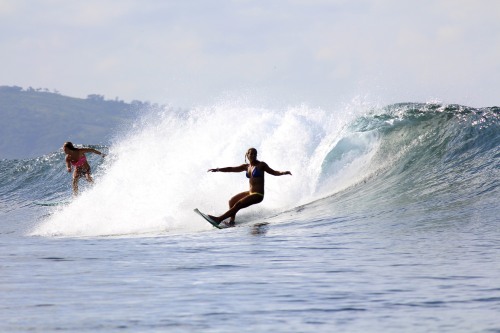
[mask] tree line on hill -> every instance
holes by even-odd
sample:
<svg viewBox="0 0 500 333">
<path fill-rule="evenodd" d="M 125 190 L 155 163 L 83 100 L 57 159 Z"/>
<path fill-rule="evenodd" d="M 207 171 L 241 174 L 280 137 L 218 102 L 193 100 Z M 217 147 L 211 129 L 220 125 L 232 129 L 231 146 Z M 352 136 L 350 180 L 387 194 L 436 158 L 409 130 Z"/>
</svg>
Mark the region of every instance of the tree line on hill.
<svg viewBox="0 0 500 333">
<path fill-rule="evenodd" d="M 35 88 L 30 87 L 26 89 L 16 86 L 0 86 L 0 159 L 21 159 L 41 156 L 58 150 L 66 140 L 87 145 L 107 145 L 119 129 L 133 122 L 139 112 L 153 108 L 162 108 L 158 105 L 135 100 L 130 103 L 126 103 L 118 99 L 112 100 L 106 100 L 103 95 L 94 94 L 88 95 L 86 99 L 63 96 L 57 90 L 51 91 L 45 88 Z"/>
</svg>

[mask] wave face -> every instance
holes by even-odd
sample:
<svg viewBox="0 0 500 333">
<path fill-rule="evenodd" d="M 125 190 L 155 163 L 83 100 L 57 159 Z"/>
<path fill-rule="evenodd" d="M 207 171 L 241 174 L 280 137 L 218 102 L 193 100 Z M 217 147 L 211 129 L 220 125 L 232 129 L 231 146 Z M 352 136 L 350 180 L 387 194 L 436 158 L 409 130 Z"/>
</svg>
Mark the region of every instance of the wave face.
<svg viewBox="0 0 500 333">
<path fill-rule="evenodd" d="M 499 180 L 500 133 L 499 126 L 499 107 L 476 109 L 456 105 L 410 104 L 397 104 L 385 108 L 373 114 L 356 119 L 349 127 L 349 131 L 356 140 L 345 148 L 343 142 L 349 138 L 342 138 L 325 159 L 322 171 L 326 178 L 330 178 L 330 170 L 335 164 L 334 160 L 341 160 L 353 151 L 363 151 L 370 155 L 368 163 L 356 166 L 361 169 L 360 183 L 321 203 L 332 208 L 336 204 L 337 211 L 345 208 L 392 214 L 405 211 L 404 218 L 416 217 L 417 221 L 430 220 L 484 219 L 494 221 L 497 207 Z M 357 145 L 358 138 L 369 135 L 378 138 L 376 145 L 372 139 L 369 144 Z"/>
<path fill-rule="evenodd" d="M 251 207 L 237 215 L 242 222 L 276 216 L 276 220 L 297 219 L 310 219 L 371 213 L 375 215 L 406 212 L 417 219 L 455 219 L 459 217 L 490 219 L 494 217 L 498 191 L 500 144 L 499 107 L 477 109 L 455 105 L 419 104 L 397 104 L 382 108 L 366 110 L 350 107 L 334 112 L 302 106 L 279 110 L 222 104 L 208 108 L 197 108 L 188 112 L 156 111 L 137 121 L 132 131 L 119 135 L 110 147 L 98 147 L 110 152 L 105 160 L 89 155 L 96 182 L 92 187 L 81 182 L 83 193 L 68 206 L 52 208 L 51 215 L 36 224 L 29 234 L 47 236 L 92 236 L 150 234 L 204 230 L 210 227 L 199 220 L 191 211 L 196 207 L 209 213 L 220 214 L 226 210 L 227 200 L 236 193 L 247 190 L 247 181 L 244 174 L 206 173 L 209 168 L 232 166 L 244 163 L 244 154 L 249 147 L 258 148 L 258 158 L 277 170 L 290 170 L 294 176 L 266 177 L 266 198 L 262 204 Z M 37 200 L 60 200 L 71 195 L 71 177 L 65 170 L 62 151 L 30 160 L 0 160 L 0 203 L 6 211 L 26 206 Z"/>
</svg>

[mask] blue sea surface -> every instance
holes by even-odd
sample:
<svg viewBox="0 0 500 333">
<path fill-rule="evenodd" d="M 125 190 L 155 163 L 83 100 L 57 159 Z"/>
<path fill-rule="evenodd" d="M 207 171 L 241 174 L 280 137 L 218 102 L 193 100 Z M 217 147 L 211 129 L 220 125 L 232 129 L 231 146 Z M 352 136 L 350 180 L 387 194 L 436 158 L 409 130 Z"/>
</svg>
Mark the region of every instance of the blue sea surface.
<svg viewBox="0 0 500 333">
<path fill-rule="evenodd" d="M 286 110 L 274 119 L 267 110 L 240 110 L 246 120 L 257 114 L 275 134 L 256 143 L 260 157 L 277 170 L 292 170 L 293 176 L 274 177 L 266 174 L 266 197 L 263 203 L 238 213 L 236 228 L 217 230 L 191 211 L 196 207 L 209 213 L 223 212 L 228 198 L 246 185 L 243 174 L 206 173 L 207 168 L 241 163 L 247 132 L 233 134 L 234 145 L 204 138 L 193 139 L 191 131 L 212 127 L 208 120 L 235 110 L 193 111 L 192 115 L 166 114 L 154 125 L 143 119 L 137 131 L 120 137 L 109 147 L 98 147 L 110 154 L 106 161 L 89 154 L 95 178 L 94 186 L 81 182 L 82 194 L 68 205 L 52 207 L 36 206 L 35 201 L 66 200 L 71 194 L 71 177 L 65 170 L 63 152 L 55 152 L 30 160 L 0 160 L 0 332 L 336 332 L 500 332 L 500 282 L 499 165 L 500 149 L 499 109 L 419 104 L 398 104 L 346 119 L 340 128 L 335 128 L 340 120 L 314 110 Z M 160 147 L 145 144 L 156 138 Z M 284 152 L 283 143 L 292 151 Z"/>
</svg>

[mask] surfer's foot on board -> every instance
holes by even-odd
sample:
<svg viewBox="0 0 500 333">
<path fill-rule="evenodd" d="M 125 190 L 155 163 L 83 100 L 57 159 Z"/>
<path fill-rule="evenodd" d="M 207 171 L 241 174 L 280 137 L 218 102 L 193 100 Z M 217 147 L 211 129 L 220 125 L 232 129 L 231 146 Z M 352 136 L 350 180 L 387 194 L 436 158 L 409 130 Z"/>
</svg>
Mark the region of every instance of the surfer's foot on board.
<svg viewBox="0 0 500 333">
<path fill-rule="evenodd" d="M 208 215 L 208 217 L 217 223 L 218 226 L 221 222 L 219 219 L 219 218 L 216 217 L 211 215 Z"/>
<path fill-rule="evenodd" d="M 209 215 L 207 216 L 218 224 L 216 225 L 220 225 L 221 223 L 226 227 L 233 227 L 235 226 L 235 222 L 230 220 L 231 221 L 224 221 L 226 222 L 221 221 L 219 217 L 211 216 L 213 215 Z"/>
</svg>

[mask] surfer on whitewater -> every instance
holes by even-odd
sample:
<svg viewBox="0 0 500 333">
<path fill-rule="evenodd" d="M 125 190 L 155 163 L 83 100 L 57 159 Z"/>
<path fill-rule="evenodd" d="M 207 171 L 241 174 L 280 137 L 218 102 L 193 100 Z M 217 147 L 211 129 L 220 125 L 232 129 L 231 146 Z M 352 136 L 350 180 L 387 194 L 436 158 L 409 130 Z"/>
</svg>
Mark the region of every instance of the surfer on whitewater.
<svg viewBox="0 0 500 333">
<path fill-rule="evenodd" d="M 230 217 L 228 226 L 234 226 L 236 213 L 240 210 L 254 204 L 257 204 L 263 201 L 264 197 L 264 174 L 266 172 L 274 176 L 292 175 L 290 171 L 275 171 L 264 162 L 257 160 L 257 150 L 254 148 L 249 148 L 245 156 L 245 163 L 239 166 L 210 169 L 207 172 L 246 172 L 246 176 L 249 180 L 249 191 L 242 192 L 232 197 L 229 201 L 229 210 L 219 217 L 209 215 L 210 218 L 219 223 Z"/>
<path fill-rule="evenodd" d="M 78 182 L 80 177 L 84 175 L 88 182 L 93 183 L 90 166 L 86 158 L 85 153 L 92 153 L 100 155 L 103 157 L 106 155 L 97 150 L 92 148 L 75 148 L 71 142 L 66 142 L 63 146 L 64 153 L 66 154 L 65 163 L 66 161 L 67 171 L 71 173 L 72 167 L 76 167 L 73 174 L 73 192 L 74 196 L 78 196 Z"/>
</svg>

